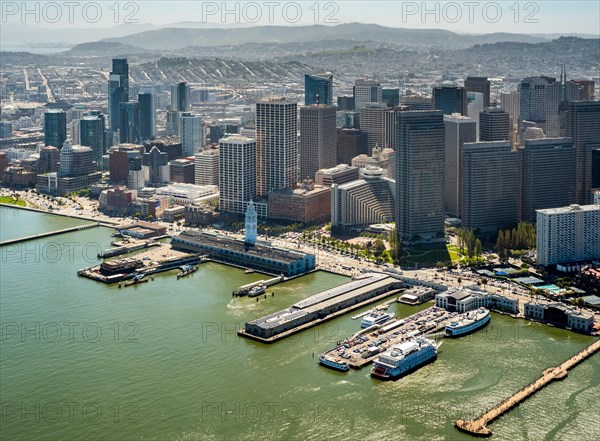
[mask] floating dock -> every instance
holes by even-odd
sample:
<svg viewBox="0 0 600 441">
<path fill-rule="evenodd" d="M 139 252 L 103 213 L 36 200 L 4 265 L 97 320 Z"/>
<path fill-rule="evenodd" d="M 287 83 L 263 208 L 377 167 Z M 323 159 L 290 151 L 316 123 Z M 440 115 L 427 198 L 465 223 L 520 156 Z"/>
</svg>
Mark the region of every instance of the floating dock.
<svg viewBox="0 0 600 441">
<path fill-rule="evenodd" d="M 593 343 L 557 367 L 549 368 L 544 371 L 542 376 L 486 412 L 474 420 L 466 420 L 460 419 L 455 422 L 455 427 L 459 430 L 474 436 L 487 437 L 492 435 L 492 431 L 487 425 L 553 381 L 564 379 L 567 375 L 569 370 L 584 360 L 600 350 L 600 339 Z"/>
</svg>

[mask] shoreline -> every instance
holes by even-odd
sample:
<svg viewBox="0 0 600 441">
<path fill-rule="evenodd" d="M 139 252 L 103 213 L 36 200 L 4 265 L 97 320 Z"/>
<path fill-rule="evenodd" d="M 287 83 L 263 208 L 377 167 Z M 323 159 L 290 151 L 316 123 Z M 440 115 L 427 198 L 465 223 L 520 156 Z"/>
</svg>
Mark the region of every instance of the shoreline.
<svg viewBox="0 0 600 441">
<path fill-rule="evenodd" d="M 37 208 L 29 207 L 25 207 L 12 204 L 0 203 L 0 207 L 19 209 L 45 214 L 53 215 L 94 222 L 106 227 L 113 227 L 119 224 L 118 222 L 107 221 L 107 220 L 90 217 L 76 215 L 63 213 L 56 211 L 50 211 Z"/>
</svg>

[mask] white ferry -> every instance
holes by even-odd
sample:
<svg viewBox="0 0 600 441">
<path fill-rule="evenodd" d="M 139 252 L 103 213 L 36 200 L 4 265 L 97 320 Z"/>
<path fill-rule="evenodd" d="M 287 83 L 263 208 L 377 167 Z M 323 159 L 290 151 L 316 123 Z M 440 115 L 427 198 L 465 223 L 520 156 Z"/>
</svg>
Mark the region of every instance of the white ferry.
<svg viewBox="0 0 600 441">
<path fill-rule="evenodd" d="M 471 311 L 461 314 L 451 321 L 445 328 L 445 335 L 448 337 L 457 337 L 468 334 L 485 326 L 490 320 L 489 310 L 481 307 L 480 309 Z"/>
<path fill-rule="evenodd" d="M 349 367 L 348 363 L 344 362 L 339 362 L 326 358 L 325 358 L 324 354 L 323 354 L 319 356 L 319 360 L 320 364 L 333 369 L 341 371 L 348 371 Z"/>
<path fill-rule="evenodd" d="M 383 353 L 374 361 L 374 365 L 371 371 L 371 376 L 385 380 L 393 380 L 405 375 L 416 370 L 424 365 L 433 361 L 437 358 L 437 350 L 438 346 L 435 341 L 421 337 L 417 337 L 393 346 L 391 349 Z"/>
<path fill-rule="evenodd" d="M 249 297 L 255 297 L 264 293 L 265 293 L 266 289 L 266 286 L 263 284 L 259 284 L 251 289 L 248 293 Z"/>
<path fill-rule="evenodd" d="M 367 315 L 362 319 L 361 324 L 361 328 L 367 328 L 376 324 L 380 325 L 387 322 L 395 317 L 395 313 L 389 313 L 380 311 L 376 311 Z"/>
</svg>

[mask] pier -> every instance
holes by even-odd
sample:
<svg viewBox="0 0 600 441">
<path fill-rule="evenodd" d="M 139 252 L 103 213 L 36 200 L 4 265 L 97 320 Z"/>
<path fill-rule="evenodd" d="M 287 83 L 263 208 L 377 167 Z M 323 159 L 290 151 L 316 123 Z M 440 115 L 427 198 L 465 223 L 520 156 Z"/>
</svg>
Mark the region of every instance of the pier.
<svg viewBox="0 0 600 441">
<path fill-rule="evenodd" d="M 532 395 L 553 381 L 564 379 L 567 375 L 569 370 L 581 362 L 600 350 L 600 340 L 597 340 L 589 346 L 584 349 L 558 366 L 547 369 L 543 372 L 542 376 L 486 412 L 474 420 L 466 420 L 460 419 L 455 422 L 456 428 L 461 431 L 475 436 L 484 437 L 491 436 L 493 430 L 486 426 L 512 408 Z"/>
<path fill-rule="evenodd" d="M 129 245 L 125 245 L 105 250 L 98 254 L 98 258 L 107 258 L 129 253 L 143 249 L 155 246 L 160 246 L 160 243 L 152 240 L 141 243 L 134 243 Z"/>
<path fill-rule="evenodd" d="M 20 238 L 12 239 L 7 240 L 0 242 L 0 246 L 11 245 L 13 244 L 31 240 L 47 237 L 66 233 L 83 230 L 91 228 L 99 227 L 100 226 L 99 222 L 94 224 L 89 224 L 73 227 L 52 231 L 28 236 Z"/>
<path fill-rule="evenodd" d="M 411 315 L 402 319 L 396 318 L 382 325 L 377 325 L 357 331 L 354 335 L 338 343 L 336 347 L 330 349 L 322 353 L 324 357 L 334 362 L 346 362 L 351 368 L 360 369 L 373 361 L 381 353 L 415 335 L 429 335 L 443 330 L 453 314 L 440 308 L 433 306 Z"/>
</svg>

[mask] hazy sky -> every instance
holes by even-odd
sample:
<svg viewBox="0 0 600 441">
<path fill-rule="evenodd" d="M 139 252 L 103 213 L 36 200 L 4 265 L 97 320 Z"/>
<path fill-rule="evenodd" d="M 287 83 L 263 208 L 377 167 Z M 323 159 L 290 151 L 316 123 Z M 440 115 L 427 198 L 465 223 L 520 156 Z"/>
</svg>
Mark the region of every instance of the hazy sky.
<svg viewBox="0 0 600 441">
<path fill-rule="evenodd" d="M 374 23 L 386 26 L 414 28 L 441 28 L 463 33 L 482 33 L 503 32 L 526 33 L 579 33 L 600 34 L 600 2 L 596 0 L 582 1 L 426 1 L 261 1 L 250 2 L 244 1 L 161 1 L 153 0 L 131 1 L 88 1 L 84 0 L 27 2 L 2 0 L 2 23 L 25 23 L 29 25 L 48 27 L 105 27 L 126 22 L 151 23 L 157 25 L 162 25 L 184 21 L 205 22 L 232 26 L 239 25 L 329 24 L 355 22 Z M 24 14 L 24 9 L 31 11 Z"/>
</svg>

